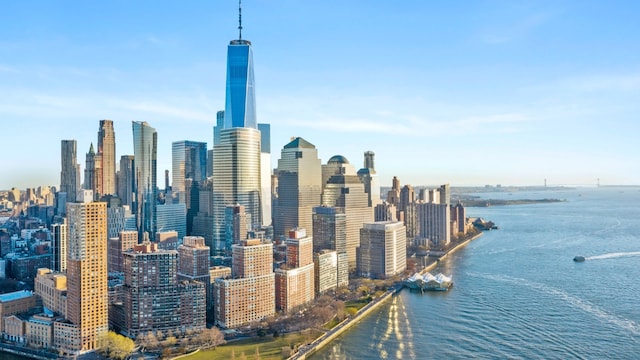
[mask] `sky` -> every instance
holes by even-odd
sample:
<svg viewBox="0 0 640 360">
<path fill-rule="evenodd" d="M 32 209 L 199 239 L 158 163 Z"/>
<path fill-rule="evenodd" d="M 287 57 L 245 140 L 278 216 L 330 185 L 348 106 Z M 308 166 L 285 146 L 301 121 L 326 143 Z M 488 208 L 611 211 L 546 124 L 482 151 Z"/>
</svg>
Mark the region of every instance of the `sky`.
<svg viewBox="0 0 640 360">
<path fill-rule="evenodd" d="M 461 1 L 409 0 L 400 2 L 376 0 L 244 0 L 242 6 L 243 38 L 253 42 L 258 122 L 271 124 L 272 167 L 276 167 L 282 147 L 297 135 L 316 145 L 323 164 L 336 153 L 347 157 L 357 169 L 363 166 L 364 151 L 375 151 L 377 174 L 383 186 L 389 186 L 394 175 L 405 185 L 542 185 L 545 179 L 552 185 L 628 184 L 640 184 L 640 2 L 622 0 L 614 2 L 582 0 L 489 0 Z M 211 149 L 216 112 L 224 108 L 227 44 L 238 37 L 238 3 L 232 0 L 148 1 L 24 1 L 5 1 L 0 4 L 0 123 L 2 146 L 0 189 L 60 185 L 60 139 L 76 139 L 82 170 L 91 141 L 96 145 L 99 119 L 114 120 L 117 157 L 133 153 L 131 121 L 146 121 L 158 131 L 159 185 L 165 169 L 171 169 L 171 142 L 182 140 L 205 141 Z"/>
</svg>

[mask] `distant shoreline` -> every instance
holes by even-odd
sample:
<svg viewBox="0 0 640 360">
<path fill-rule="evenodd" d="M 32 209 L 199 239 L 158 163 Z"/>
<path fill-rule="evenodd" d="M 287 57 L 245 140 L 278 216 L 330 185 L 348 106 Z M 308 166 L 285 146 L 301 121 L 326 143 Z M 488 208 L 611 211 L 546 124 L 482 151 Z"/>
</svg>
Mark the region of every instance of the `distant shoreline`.
<svg viewBox="0 0 640 360">
<path fill-rule="evenodd" d="M 546 199 L 515 199 L 511 200 L 497 199 L 459 199 L 465 207 L 481 207 L 498 206 L 521 205 L 549 203 L 565 202 L 567 200 L 544 198 Z"/>
</svg>

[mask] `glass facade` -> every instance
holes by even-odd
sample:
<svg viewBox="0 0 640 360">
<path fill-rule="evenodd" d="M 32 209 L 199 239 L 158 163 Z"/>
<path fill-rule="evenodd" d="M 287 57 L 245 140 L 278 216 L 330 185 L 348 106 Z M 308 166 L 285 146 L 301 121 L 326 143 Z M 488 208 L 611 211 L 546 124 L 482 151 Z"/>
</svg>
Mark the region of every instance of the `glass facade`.
<svg viewBox="0 0 640 360">
<path fill-rule="evenodd" d="M 229 205 L 243 205 L 247 214 L 251 215 L 252 227 L 261 226 L 261 202 L 260 198 L 261 174 L 260 130 L 249 128 L 228 128 L 220 131 L 220 143 L 214 146 L 213 179 L 213 202 L 214 206 L 213 213 L 214 220 L 213 227 L 213 244 L 216 250 L 223 250 L 225 246 L 225 208 Z"/>
<path fill-rule="evenodd" d="M 203 183 L 206 178 L 207 145 L 205 142 L 185 141 L 172 142 L 172 191 L 175 193 L 186 191 L 185 182 L 186 179 L 191 179 L 198 182 L 199 184 Z"/>
<path fill-rule="evenodd" d="M 157 131 L 146 122 L 132 122 L 133 132 L 134 154 L 134 198 L 135 205 L 131 208 L 136 212 L 136 225 L 139 235 L 139 242 L 144 241 L 144 232 L 148 233 L 151 238 L 157 231 L 156 221 L 157 187 Z"/>
<path fill-rule="evenodd" d="M 251 43 L 246 40 L 232 40 L 228 46 L 227 69 L 226 96 L 224 119 L 225 128 L 231 128 L 244 127 L 257 129 L 254 82 L 253 61 Z"/>
</svg>

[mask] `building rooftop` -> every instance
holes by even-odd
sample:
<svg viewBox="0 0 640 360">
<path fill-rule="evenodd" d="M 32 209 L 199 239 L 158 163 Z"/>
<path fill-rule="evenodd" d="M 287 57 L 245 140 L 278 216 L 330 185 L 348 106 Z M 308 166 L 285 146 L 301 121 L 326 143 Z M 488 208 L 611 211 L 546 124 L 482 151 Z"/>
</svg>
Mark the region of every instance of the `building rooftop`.
<svg viewBox="0 0 640 360">
<path fill-rule="evenodd" d="M 0 302 L 6 302 L 13 301 L 29 297 L 33 295 L 34 294 L 30 291 L 26 290 L 23 290 L 14 292 L 10 293 L 2 294 L 0 296 Z"/>
<path fill-rule="evenodd" d="M 336 163 L 345 164 L 349 164 L 349 162 L 346 157 L 345 157 L 341 155 L 335 155 L 328 160 L 328 163 Z"/>
<path fill-rule="evenodd" d="M 284 146 L 284 149 L 301 148 L 308 148 L 315 149 L 315 146 L 304 139 L 300 137 L 297 137 L 294 139 L 289 143 Z"/>
</svg>

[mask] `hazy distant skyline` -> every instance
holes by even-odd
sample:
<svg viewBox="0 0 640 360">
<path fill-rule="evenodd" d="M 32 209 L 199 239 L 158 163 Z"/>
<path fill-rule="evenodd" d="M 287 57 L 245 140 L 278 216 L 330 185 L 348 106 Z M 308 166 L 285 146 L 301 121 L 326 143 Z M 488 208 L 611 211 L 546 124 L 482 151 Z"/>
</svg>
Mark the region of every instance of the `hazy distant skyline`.
<svg viewBox="0 0 640 360">
<path fill-rule="evenodd" d="M 639 2 L 633 1 L 481 1 L 452 3 L 431 1 L 283 1 L 245 0 L 243 4 L 243 37 L 253 42 L 258 122 L 271 124 L 272 164 L 277 164 L 281 149 L 293 136 L 301 136 L 316 146 L 323 163 L 335 154 L 345 155 L 356 168 L 362 167 L 364 151 L 374 151 L 381 185 L 390 186 L 393 175 L 404 184 L 420 185 L 449 183 L 453 186 L 494 184 L 517 185 L 572 184 L 636 184 L 640 184 L 640 153 L 636 144 L 640 130 L 640 44 Z M 60 140 L 77 139 L 78 161 L 84 170 L 85 155 L 92 141 L 96 147 L 100 119 L 114 120 L 118 155 L 133 154 L 131 121 L 146 121 L 158 131 L 158 179 L 171 167 L 171 142 L 182 140 L 205 141 L 211 149 L 216 112 L 224 108 L 227 43 L 237 37 L 237 1 L 114 1 L 105 3 L 77 1 L 40 1 L 3 2 L 0 14 L 0 121 L 3 137 L 1 189 L 60 185 Z"/>
</svg>

